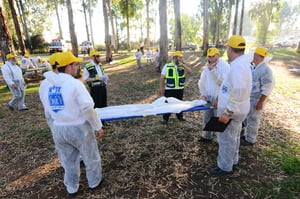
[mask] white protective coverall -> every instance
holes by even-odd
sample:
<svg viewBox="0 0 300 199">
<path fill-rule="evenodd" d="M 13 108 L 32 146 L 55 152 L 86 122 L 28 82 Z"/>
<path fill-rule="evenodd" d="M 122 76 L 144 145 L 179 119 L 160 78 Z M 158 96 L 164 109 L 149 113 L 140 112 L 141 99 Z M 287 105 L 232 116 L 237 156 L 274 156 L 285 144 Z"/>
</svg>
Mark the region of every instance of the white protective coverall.
<svg viewBox="0 0 300 199">
<path fill-rule="evenodd" d="M 267 61 L 268 62 L 273 58 L 269 56 L 270 57 L 265 57 L 265 59 L 260 63 L 256 66 L 252 66 L 252 89 L 250 99 L 250 111 L 247 116 L 246 121 L 245 140 L 251 143 L 255 143 L 259 127 L 260 127 L 260 123 L 261 117 L 263 110 L 256 110 L 256 106 L 261 96 L 261 95 L 270 96 L 275 84 L 275 82 L 271 68 L 267 65 Z"/>
<path fill-rule="evenodd" d="M 22 75 L 22 71 L 18 65 L 14 64 L 13 65 L 10 61 L 6 61 L 4 65 L 1 68 L 1 72 L 2 70 L 3 77 L 11 92 L 13 96 L 11 100 L 8 102 L 9 106 L 14 107 L 14 106 L 17 102 L 18 106 L 18 110 L 21 110 L 27 108 L 25 104 L 25 91 L 26 87 L 24 79 Z M 13 84 L 15 84 L 19 87 L 16 89 L 13 88 Z"/>
<path fill-rule="evenodd" d="M 64 179 L 64 183 L 67 189 L 68 193 L 74 193 L 78 191 L 80 174 L 80 155 L 81 155 L 85 165 L 88 186 L 91 188 L 98 186 L 102 179 L 102 172 L 101 159 L 98 148 L 97 142 L 95 138 L 95 131 L 102 128 L 102 124 L 93 108 L 94 107 L 94 103 L 84 85 L 78 80 L 72 77 L 71 75 L 63 73 L 56 74 L 50 70 L 49 72 L 43 73 L 46 79 L 42 81 L 39 91 L 40 98 L 44 107 L 45 115 L 52 132 L 54 142 L 61 164 L 65 170 Z"/>
<path fill-rule="evenodd" d="M 199 92 L 200 90 L 201 97 L 206 97 L 206 101 L 207 101 L 212 105 L 215 103 L 219 93 L 220 85 L 227 75 L 230 69 L 229 65 L 222 59 L 220 57 L 215 67 L 211 70 L 210 71 L 207 65 L 206 65 L 202 73 L 198 82 Z M 204 127 L 211 118 L 212 117 L 218 115 L 215 113 L 217 113 L 216 109 L 211 109 L 203 111 L 203 125 Z M 207 131 L 203 131 L 202 136 L 204 138 L 210 140 L 213 138 L 213 132 Z"/>
<path fill-rule="evenodd" d="M 234 59 L 230 64 L 230 70 L 227 76 L 224 80 L 219 91 L 217 115 L 220 116 L 224 111 L 226 109 L 233 112 L 232 120 L 225 130 L 224 132 L 218 132 L 217 137 L 219 145 L 218 155 L 217 159 L 217 163 L 219 168 L 225 171 L 232 171 L 233 165 L 238 163 L 239 157 L 240 133 L 242 127 L 242 123 L 246 117 L 250 107 L 250 101 L 251 85 L 252 81 L 250 64 L 248 56 L 243 55 Z"/>
</svg>

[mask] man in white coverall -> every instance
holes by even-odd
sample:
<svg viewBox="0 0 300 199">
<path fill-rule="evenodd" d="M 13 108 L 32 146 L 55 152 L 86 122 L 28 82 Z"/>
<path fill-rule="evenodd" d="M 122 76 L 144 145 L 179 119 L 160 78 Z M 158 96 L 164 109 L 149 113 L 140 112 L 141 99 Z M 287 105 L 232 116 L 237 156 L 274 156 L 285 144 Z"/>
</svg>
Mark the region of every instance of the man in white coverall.
<svg viewBox="0 0 300 199">
<path fill-rule="evenodd" d="M 252 64 L 252 89 L 250 99 L 250 111 L 246 119 L 246 125 L 245 136 L 242 136 L 241 145 L 246 146 L 253 145 L 256 141 L 258 131 L 260 124 L 261 117 L 265 103 L 267 98 L 271 93 L 274 87 L 275 82 L 274 79 L 271 68 L 266 63 L 273 58 L 267 55 L 267 49 L 263 47 L 258 47 L 255 51 Z"/>
<path fill-rule="evenodd" d="M 208 62 L 201 74 L 198 84 L 199 89 L 201 97 L 200 98 L 206 101 L 213 106 L 216 107 L 218 93 L 219 93 L 220 86 L 223 80 L 227 75 L 229 71 L 229 64 L 224 61 L 220 56 L 219 50 L 216 48 L 209 48 L 207 52 Z M 203 111 L 203 126 L 205 126 L 209 120 L 213 117 L 217 115 L 216 109 L 211 109 Z M 213 132 L 209 131 L 203 131 L 200 139 L 198 140 L 201 142 L 210 142 L 213 138 Z"/>
<path fill-rule="evenodd" d="M 17 64 L 16 56 L 14 54 L 10 53 L 6 55 L 7 62 L 6 60 L 5 64 L 1 67 L 2 74 L 4 79 L 12 94 L 12 99 L 8 102 L 8 106 L 9 110 L 13 111 L 16 103 L 18 106 L 18 110 L 22 111 L 24 110 L 28 110 L 28 109 L 25 104 L 25 92 L 26 86 L 25 81 L 22 75 L 22 71 L 18 65 Z"/>
<path fill-rule="evenodd" d="M 101 184 L 102 180 L 102 171 L 101 160 L 95 135 L 96 131 L 98 139 L 102 137 L 104 133 L 102 129 L 102 124 L 96 114 L 94 107 L 94 103 L 83 83 L 73 77 L 78 75 L 80 68 L 78 64 L 82 59 L 76 57 L 70 52 L 61 52 L 55 58 L 55 63 L 57 63 L 57 68 L 58 74 L 51 72 L 44 73 L 46 79 L 42 81 L 39 91 L 40 98 L 44 107 L 45 115 L 52 132 L 54 142 L 61 164 L 65 171 L 64 178 L 64 182 L 69 196 L 73 196 L 77 194 L 79 188 L 80 170 L 80 156 L 81 154 L 86 170 L 86 174 L 89 188 L 93 190 Z"/>
<path fill-rule="evenodd" d="M 218 176 L 232 173 L 234 167 L 238 164 L 239 156 L 240 134 L 242 127 L 242 123 L 246 117 L 250 107 L 250 98 L 252 78 L 251 75 L 250 63 L 248 59 L 244 54 L 246 46 L 245 40 L 242 36 L 234 35 L 229 38 L 227 45 L 227 53 L 230 63 L 230 70 L 227 76 L 224 80 L 221 86 L 218 97 L 218 104 L 217 113 L 220 122 L 225 123 L 230 122 L 224 132 L 218 132 L 217 136 L 219 147 L 217 161 L 217 167 L 211 168 L 209 173 L 213 176 Z"/>
</svg>

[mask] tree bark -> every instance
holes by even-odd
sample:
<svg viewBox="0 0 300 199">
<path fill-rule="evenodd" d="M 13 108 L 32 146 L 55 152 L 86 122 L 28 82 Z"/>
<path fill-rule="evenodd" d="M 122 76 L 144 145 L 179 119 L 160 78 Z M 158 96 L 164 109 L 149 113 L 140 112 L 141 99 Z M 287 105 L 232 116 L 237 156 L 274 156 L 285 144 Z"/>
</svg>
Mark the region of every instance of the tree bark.
<svg viewBox="0 0 300 199">
<path fill-rule="evenodd" d="M 237 30 L 238 18 L 238 14 L 239 0 L 236 0 L 235 13 L 234 21 L 233 30 L 232 34 L 235 35 L 237 34 Z"/>
<path fill-rule="evenodd" d="M 242 35 L 243 31 L 243 25 L 244 11 L 244 6 L 245 0 L 242 0 L 242 6 L 241 10 L 242 8 L 241 12 L 240 25 L 239 29 L 240 27 L 239 31 L 239 35 Z"/>
<path fill-rule="evenodd" d="M 73 14 L 71 0 L 66 0 L 67 7 L 68 11 L 69 27 L 71 41 L 72 47 L 72 51 L 75 56 L 78 56 L 78 45 L 77 38 L 75 30 L 75 26 L 73 18 Z"/>
<path fill-rule="evenodd" d="M 6 14 L 4 9 L 3 8 L 2 1 L 0 1 L 0 45 L 1 55 L 3 63 L 5 62 L 5 58 L 6 54 L 11 53 L 9 52 L 14 52 L 14 49 L 12 39 L 9 28 L 7 22 Z"/>
<path fill-rule="evenodd" d="M 114 22 L 111 8 L 111 3 L 110 1 L 112 0 L 106 0 L 108 9 L 108 11 L 110 19 L 112 31 L 113 36 L 114 52 L 114 53 L 118 53 L 118 49 L 117 40 L 116 34 L 114 26 Z"/>
<path fill-rule="evenodd" d="M 105 41 L 106 57 L 106 63 L 110 63 L 108 62 L 112 61 L 112 54 L 111 45 L 111 41 L 109 33 L 109 25 L 108 16 L 106 0 L 102 0 L 103 6 L 104 24 L 105 22 L 104 30 L 105 28 Z"/>
<path fill-rule="evenodd" d="M 204 22 L 203 27 L 203 56 L 207 57 L 208 43 L 208 0 L 204 0 L 204 17 L 203 24 Z"/>
<path fill-rule="evenodd" d="M 177 50 L 181 50 L 181 42 L 182 30 L 181 26 L 180 11 L 180 0 L 174 0 L 174 6 L 175 22 L 175 49 Z"/>
<path fill-rule="evenodd" d="M 26 49 L 25 47 L 25 43 L 23 39 L 20 27 L 18 20 L 16 11 L 14 5 L 14 0 L 8 0 L 9 5 L 13 19 L 14 24 L 16 33 L 18 40 L 20 48 L 22 54 L 25 54 Z"/>
<path fill-rule="evenodd" d="M 59 30 L 59 34 L 61 39 L 63 39 L 63 35 L 61 25 L 59 14 L 57 1 L 54 1 L 56 14 L 58 24 Z"/>
<path fill-rule="evenodd" d="M 25 33 L 26 39 L 27 42 L 29 42 L 25 44 L 27 44 L 27 48 L 29 48 L 31 52 L 32 48 L 32 46 L 31 39 L 27 25 L 27 21 L 25 15 L 25 11 L 22 0 L 19 0 L 20 11 L 21 17 L 22 15 L 23 28 Z"/>
<path fill-rule="evenodd" d="M 168 59 L 168 43 L 167 20 L 167 4 L 166 0 L 159 0 L 159 6 L 160 24 L 160 49 L 159 66 L 158 70 L 160 71 L 161 66 L 163 66 L 167 63 Z"/>
</svg>

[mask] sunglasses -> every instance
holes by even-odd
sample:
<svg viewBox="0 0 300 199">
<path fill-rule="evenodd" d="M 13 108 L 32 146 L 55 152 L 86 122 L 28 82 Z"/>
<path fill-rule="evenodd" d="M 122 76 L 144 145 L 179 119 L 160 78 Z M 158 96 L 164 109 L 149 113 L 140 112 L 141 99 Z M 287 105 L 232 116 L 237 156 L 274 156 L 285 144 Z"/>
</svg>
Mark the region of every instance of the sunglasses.
<svg viewBox="0 0 300 199">
<path fill-rule="evenodd" d="M 99 58 L 101 56 L 99 55 L 95 55 L 96 58 Z"/>
</svg>

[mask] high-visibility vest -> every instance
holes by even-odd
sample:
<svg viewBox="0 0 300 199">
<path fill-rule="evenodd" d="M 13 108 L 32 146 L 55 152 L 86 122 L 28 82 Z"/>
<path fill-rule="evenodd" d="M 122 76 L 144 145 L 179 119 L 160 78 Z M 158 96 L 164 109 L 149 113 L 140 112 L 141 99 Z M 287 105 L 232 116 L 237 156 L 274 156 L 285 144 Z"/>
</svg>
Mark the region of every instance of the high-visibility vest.
<svg viewBox="0 0 300 199">
<path fill-rule="evenodd" d="M 86 67 L 86 68 L 89 73 L 89 78 L 97 78 L 99 77 L 98 73 L 96 69 L 96 66 L 91 62 L 90 62 L 84 66 Z M 89 82 L 88 85 L 92 87 L 97 86 L 105 86 L 105 83 L 102 81 L 98 80 L 98 81 Z M 103 76 L 105 74 L 103 69 L 100 65 L 100 68 Z"/>
<path fill-rule="evenodd" d="M 185 71 L 183 67 L 182 66 L 178 66 L 177 69 L 173 63 L 168 63 L 166 66 L 165 83 L 165 89 L 182 89 L 184 88 L 185 78 Z"/>
</svg>

